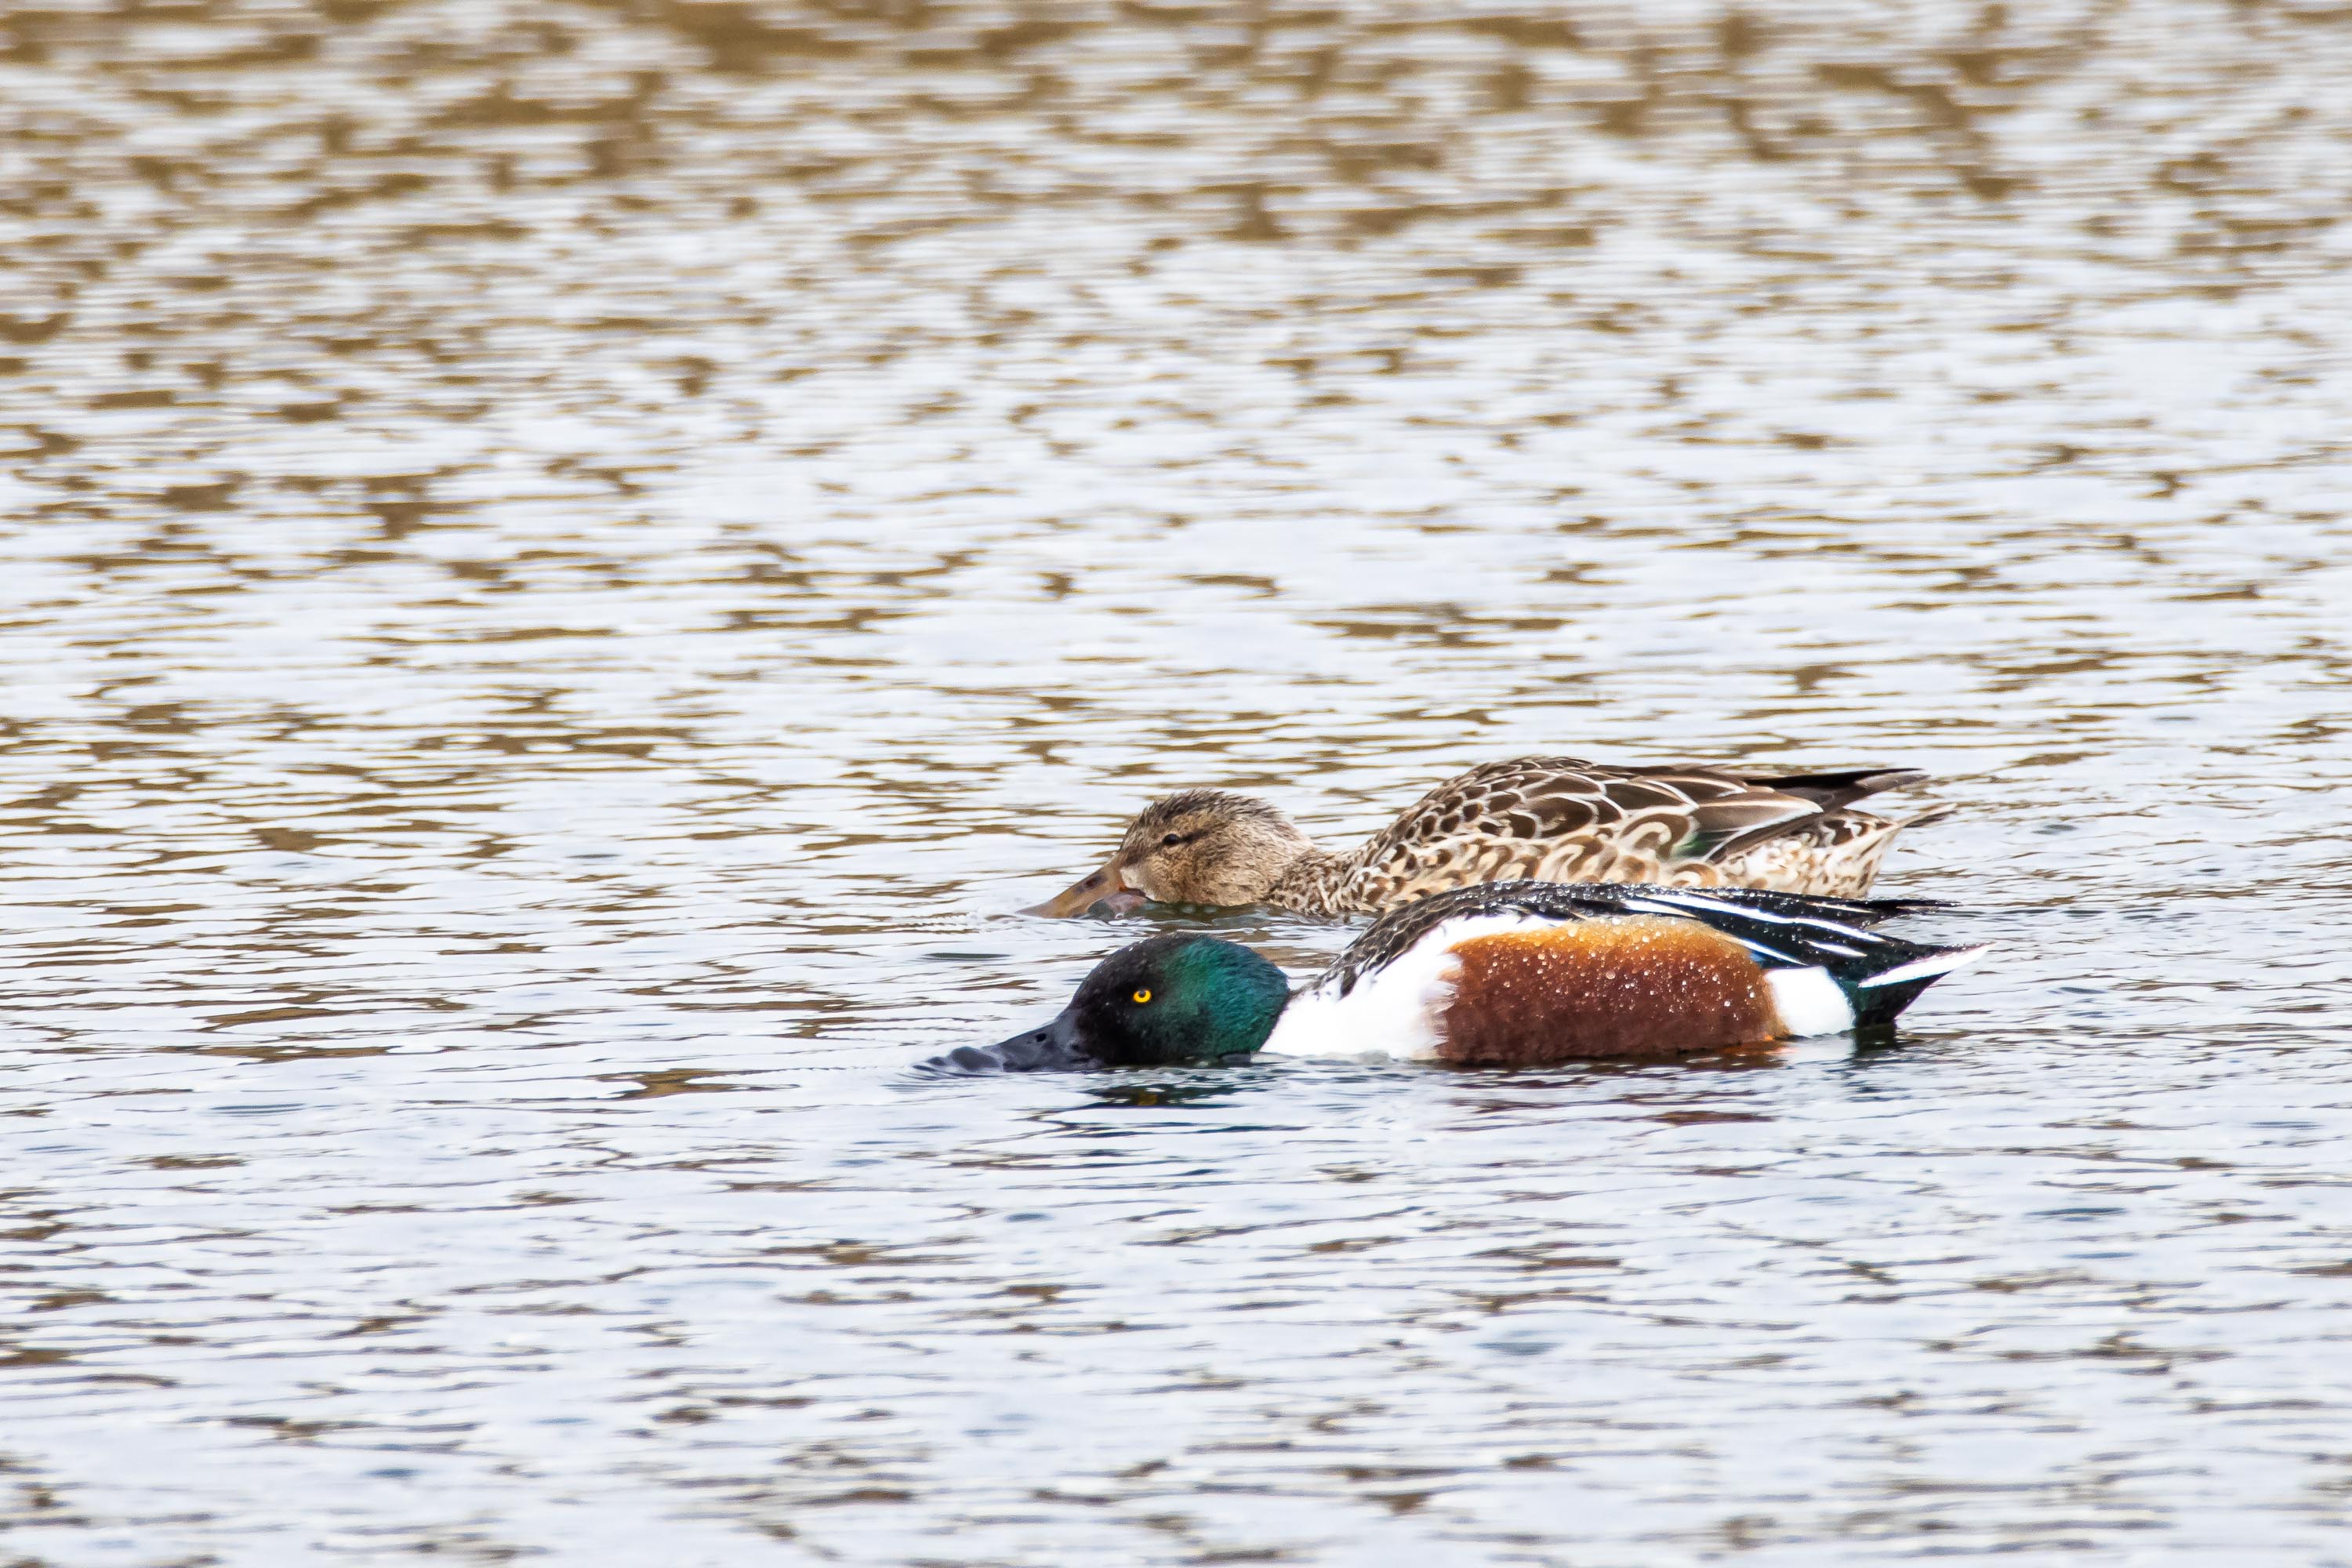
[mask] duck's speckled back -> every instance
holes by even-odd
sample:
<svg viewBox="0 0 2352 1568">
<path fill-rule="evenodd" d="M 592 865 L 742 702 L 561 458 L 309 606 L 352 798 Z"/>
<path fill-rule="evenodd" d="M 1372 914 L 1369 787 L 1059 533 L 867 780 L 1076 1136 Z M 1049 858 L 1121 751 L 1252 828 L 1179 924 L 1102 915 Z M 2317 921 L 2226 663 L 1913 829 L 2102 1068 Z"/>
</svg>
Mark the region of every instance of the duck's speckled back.
<svg viewBox="0 0 2352 1568">
<path fill-rule="evenodd" d="M 1487 763 L 1441 784 L 1350 856 L 1301 863 L 1276 887 L 1270 901 L 1318 913 L 1379 912 L 1430 893 L 1506 880 L 1766 889 L 1824 896 L 1856 897 L 1867 891 L 1900 823 L 1845 806 L 1850 800 L 1924 776 L 1906 770 L 1865 770 L 1777 777 L 1743 775 L 1706 766 L 1610 768 L 1567 757 L 1535 757 Z"/>
</svg>

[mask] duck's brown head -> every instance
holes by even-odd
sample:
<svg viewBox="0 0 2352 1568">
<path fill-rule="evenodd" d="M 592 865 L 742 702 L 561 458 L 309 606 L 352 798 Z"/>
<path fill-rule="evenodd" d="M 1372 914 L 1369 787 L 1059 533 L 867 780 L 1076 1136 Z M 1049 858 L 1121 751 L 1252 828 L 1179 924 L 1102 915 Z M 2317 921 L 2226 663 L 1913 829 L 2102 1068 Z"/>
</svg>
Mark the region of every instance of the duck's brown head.
<svg viewBox="0 0 2352 1568">
<path fill-rule="evenodd" d="M 1052 916 L 1076 915 L 1105 900 L 1134 896 L 1158 902 L 1228 906 L 1260 902 L 1296 860 L 1314 851 L 1311 842 L 1276 807 L 1254 797 L 1211 790 L 1190 790 L 1154 802 L 1130 822 L 1117 851 L 1104 866 L 1052 899 L 1022 912 Z"/>
</svg>

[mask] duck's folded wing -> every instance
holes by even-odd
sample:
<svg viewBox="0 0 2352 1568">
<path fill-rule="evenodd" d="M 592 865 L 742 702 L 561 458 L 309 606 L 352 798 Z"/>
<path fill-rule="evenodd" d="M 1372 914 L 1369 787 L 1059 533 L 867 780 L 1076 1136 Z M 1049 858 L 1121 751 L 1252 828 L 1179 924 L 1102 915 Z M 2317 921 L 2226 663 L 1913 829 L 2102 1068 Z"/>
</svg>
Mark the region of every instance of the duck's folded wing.
<svg viewBox="0 0 2352 1568">
<path fill-rule="evenodd" d="M 1811 799 L 1825 809 L 1832 809 L 1885 790 L 1907 787 L 1927 782 L 1930 775 L 1921 770 L 1893 768 L 1858 768 L 1799 773 L 1770 774 L 1742 772 L 1738 776 L 1749 785 Z"/>
<path fill-rule="evenodd" d="M 1805 798 L 1771 792 L 1734 795 L 1693 805 L 1681 815 L 1687 826 L 1667 853 L 1670 860 L 1720 861 L 1822 816 L 1822 807 Z"/>
<path fill-rule="evenodd" d="M 1757 787 L 1732 774 L 1701 766 L 1615 770 L 1563 757 L 1517 759 L 1475 769 L 1433 790 L 1369 844 L 1361 856 L 1367 864 L 1382 864 L 1412 849 L 1450 846 L 1475 858 L 1499 847 L 1520 846 L 1527 865 L 1546 858 L 1549 847 L 1582 840 L 1597 842 L 1620 838 L 1635 824 L 1643 824 L 1670 858 L 1706 858 L 1735 851 L 1821 815 L 1825 807 L 1809 797 Z"/>
<path fill-rule="evenodd" d="M 1699 919 L 1739 941 L 1743 930 L 1761 947 L 1777 941 L 1792 963 L 1820 963 L 1791 944 L 1803 941 L 1843 943 L 1871 939 L 1870 928 L 1898 916 L 1949 908 L 1939 900 L 1837 899 L 1750 889 L 1686 889 L 1640 885 L 1510 881 L 1460 888 L 1415 900 L 1383 915 L 1314 982 L 1314 988 L 1344 996 L 1361 977 L 1391 963 L 1444 922 L 1462 917 L 1519 915 L 1551 921 L 1570 921 L 1639 913 L 1671 913 Z"/>
</svg>

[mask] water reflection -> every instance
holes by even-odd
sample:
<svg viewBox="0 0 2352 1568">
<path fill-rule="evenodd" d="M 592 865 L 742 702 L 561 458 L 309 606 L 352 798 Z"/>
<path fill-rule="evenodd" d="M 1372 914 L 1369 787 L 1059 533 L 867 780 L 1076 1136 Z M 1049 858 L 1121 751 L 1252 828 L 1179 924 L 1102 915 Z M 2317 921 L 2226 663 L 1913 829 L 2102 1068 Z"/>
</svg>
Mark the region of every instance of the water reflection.
<svg viewBox="0 0 2352 1568">
<path fill-rule="evenodd" d="M 2315 1562 L 2345 1526 L 2340 1363 L 2343 907 L 2344 273 L 2333 110 L 2352 86 L 2326 8 L 1861 7 L 1024 5 L 936 0 L 546 7 L 340 0 L 283 10 L 202 1 L 100 13 L 0 5 L 0 541 L 11 574 L 0 748 L 11 1160 L 0 1517 L 37 1552 L 122 1563 L 278 1551 L 733 1563 L 749 1548 L 850 1562 L 1866 1558 L 1918 1548 Z M 1035 1015 L 1118 942 L 1192 915 L 1045 924 L 1005 918 L 1152 795 L 1199 783 L 1265 793 L 1336 842 L 1475 761 L 1559 751 L 1625 760 L 1889 758 L 1932 769 L 1967 811 L 1898 847 L 1885 885 L 1963 900 L 1952 933 L 2002 956 L 1933 994 L 1892 1048 L 1810 1046 L 1740 1061 L 1482 1078 L 1360 1064 L 930 1084 L 905 1065 Z M 1305 973 L 1346 942 L 1349 925 L 1240 914 L 1213 923 Z"/>
</svg>

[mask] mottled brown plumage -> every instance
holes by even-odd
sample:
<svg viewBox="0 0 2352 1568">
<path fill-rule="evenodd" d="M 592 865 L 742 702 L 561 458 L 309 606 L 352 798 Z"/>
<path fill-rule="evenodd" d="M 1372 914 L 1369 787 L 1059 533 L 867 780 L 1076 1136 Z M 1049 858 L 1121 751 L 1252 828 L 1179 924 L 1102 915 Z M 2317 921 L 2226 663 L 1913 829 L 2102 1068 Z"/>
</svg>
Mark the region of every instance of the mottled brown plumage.
<svg viewBox="0 0 2352 1568">
<path fill-rule="evenodd" d="M 1132 821 L 1107 865 L 1031 912 L 1066 915 L 1118 897 L 1206 905 L 1265 903 L 1321 914 L 1376 913 L 1436 891 L 1512 879 L 1750 888 L 1840 897 L 1866 893 L 1897 830 L 1942 814 L 1934 809 L 1901 822 L 1850 808 L 1851 801 L 1926 777 L 1913 771 L 1859 769 L 1794 774 L 1753 773 L 1704 766 L 1609 767 L 1559 756 L 1490 763 L 1441 784 L 1352 854 L 1319 850 L 1276 807 L 1250 796 L 1209 790 L 1185 791 L 1150 805 Z"/>
</svg>

